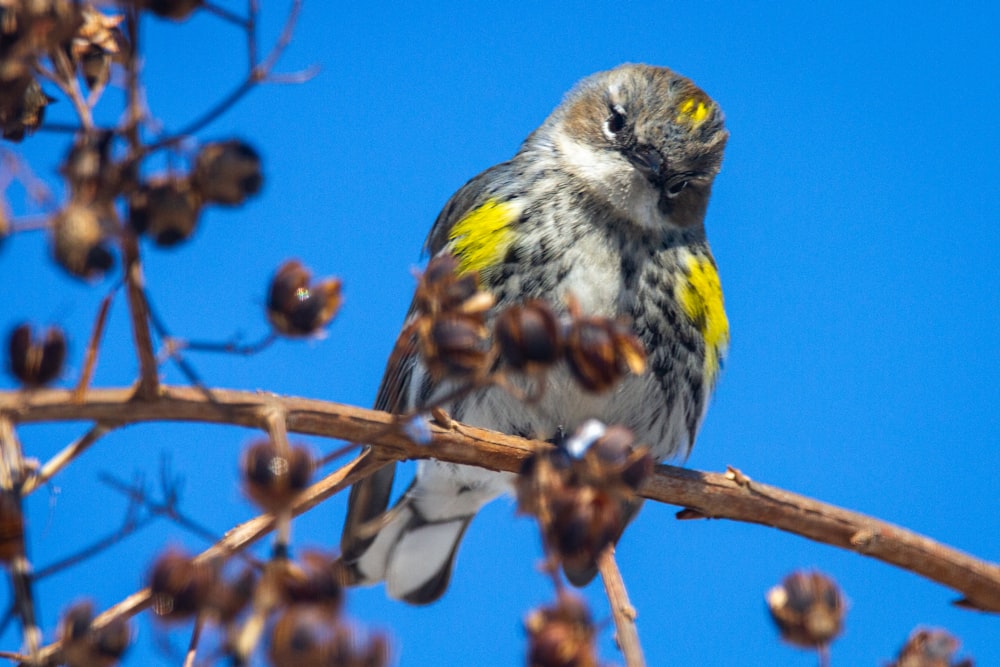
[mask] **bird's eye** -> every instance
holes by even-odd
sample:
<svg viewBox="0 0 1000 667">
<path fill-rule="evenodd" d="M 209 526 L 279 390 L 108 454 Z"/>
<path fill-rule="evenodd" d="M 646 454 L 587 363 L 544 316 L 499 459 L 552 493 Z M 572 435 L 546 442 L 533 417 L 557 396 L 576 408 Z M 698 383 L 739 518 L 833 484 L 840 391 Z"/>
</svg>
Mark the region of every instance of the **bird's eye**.
<svg viewBox="0 0 1000 667">
<path fill-rule="evenodd" d="M 688 186 L 689 182 L 688 180 L 680 180 L 670 185 L 667 190 L 667 195 L 670 199 L 678 196 Z"/>
<path fill-rule="evenodd" d="M 605 133 L 611 138 L 618 134 L 625 127 L 626 119 L 624 109 L 619 105 L 615 105 L 610 108 L 610 113 L 605 122 Z"/>
</svg>

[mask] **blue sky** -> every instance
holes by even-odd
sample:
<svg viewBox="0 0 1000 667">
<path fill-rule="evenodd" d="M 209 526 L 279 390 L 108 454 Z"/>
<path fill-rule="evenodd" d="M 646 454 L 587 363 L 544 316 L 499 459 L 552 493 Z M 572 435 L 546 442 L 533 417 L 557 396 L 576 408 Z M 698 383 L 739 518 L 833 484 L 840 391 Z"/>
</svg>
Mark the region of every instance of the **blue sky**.
<svg viewBox="0 0 1000 667">
<path fill-rule="evenodd" d="M 666 65 L 692 78 L 724 107 L 731 138 L 706 221 L 725 289 L 733 336 L 728 365 L 688 466 L 719 471 L 732 464 L 756 479 L 898 523 L 987 559 L 1000 560 L 997 469 L 1000 465 L 1000 353 L 993 340 L 1000 326 L 996 199 L 1000 162 L 997 33 L 1000 11 L 993 3 L 963 3 L 960 10 L 922 2 L 876 7 L 869 3 L 523 3 L 506 7 L 444 2 L 393 8 L 307 1 L 295 39 L 278 69 L 322 68 L 307 85 L 261 87 L 199 136 L 205 139 L 244 136 L 261 151 L 267 179 L 262 195 L 238 211 L 210 210 L 192 242 L 169 252 L 146 248 L 146 273 L 153 301 L 176 335 L 215 339 L 265 333 L 261 310 L 267 277 L 288 256 L 345 280 L 345 306 L 324 341 L 283 343 L 254 358 L 190 357 L 208 383 L 369 405 L 408 302 L 425 232 L 450 194 L 478 172 L 509 157 L 579 78 L 627 61 Z M 833 647 L 833 665 L 877 664 L 891 657 L 915 625 L 948 627 L 980 665 L 1000 664 L 1000 619 L 951 607 L 952 591 L 878 562 L 769 529 L 723 521 L 675 522 L 673 507 L 647 505 L 619 545 L 619 558 L 650 664 L 815 664 L 815 658 L 780 643 L 764 611 L 764 592 L 793 568 L 818 567 L 837 578 L 851 603 L 844 635 Z M 347 609 L 360 623 L 391 629 L 400 664 L 519 664 L 525 647 L 521 618 L 553 593 L 536 568 L 540 548 L 533 526 L 502 499 L 484 510 L 468 532 L 450 591 L 434 607 L 413 608 L 387 600 L 381 587 L 352 592 Z M 124 515 L 125 501 L 95 482 L 99 471 L 154 476 L 162 451 L 185 478 L 183 508 L 219 533 L 254 513 L 237 488 L 238 451 L 254 433 L 233 428 L 153 425 L 129 428 L 108 438 L 30 501 L 31 553 L 40 567 L 83 545 Z M 179 26 L 150 22 L 147 32 L 148 103 L 168 129 L 180 127 L 236 84 L 245 61 L 240 34 L 210 16 Z M 111 283 L 83 286 L 50 267 L 41 234 L 11 238 L 0 251 L 0 330 L 24 319 L 62 324 L 73 336 L 68 385 L 79 372 L 85 339 L 99 300 Z M 157 545 L 166 540 L 200 549 L 204 544 L 164 523 L 71 571 L 38 584 L 46 625 L 68 601 L 89 592 L 104 608 L 136 589 Z M 127 385 L 135 375 L 123 300 L 113 306 L 96 384 Z M 296 543 L 332 547 L 338 538 L 346 500 L 337 497 L 295 524 Z M 84 430 L 79 424 L 22 430 L 27 453 L 43 459 Z M 65 138 L 41 133 L 22 146 L 37 174 L 51 177 Z M 585 591 L 597 619 L 606 620 L 599 647 L 605 661 L 617 660 L 606 601 L 596 584 Z M 264 2 L 262 44 L 277 35 L 286 3 Z M 154 633 L 143 621 L 130 664 L 147 664 Z M 69 104 L 59 103 L 50 118 L 68 120 Z M 167 381 L 184 381 L 168 366 Z"/>
</svg>

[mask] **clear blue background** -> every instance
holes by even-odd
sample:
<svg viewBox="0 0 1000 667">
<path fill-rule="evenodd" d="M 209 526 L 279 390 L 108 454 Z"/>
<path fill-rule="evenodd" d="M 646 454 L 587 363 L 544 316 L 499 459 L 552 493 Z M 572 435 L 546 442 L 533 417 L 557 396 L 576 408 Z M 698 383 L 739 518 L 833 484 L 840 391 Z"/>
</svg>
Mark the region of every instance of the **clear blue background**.
<svg viewBox="0 0 1000 667">
<path fill-rule="evenodd" d="M 665 65 L 691 77 L 724 107 L 732 136 L 708 215 L 709 235 L 722 272 L 733 339 L 728 365 L 689 467 L 717 471 L 734 464 L 753 478 L 895 522 L 990 560 L 1000 560 L 998 373 L 998 182 L 1000 146 L 996 4 L 839 3 L 424 3 L 393 8 L 309 1 L 280 71 L 323 68 L 307 85 L 261 87 L 202 134 L 202 138 L 247 137 L 261 150 L 268 179 L 262 195 L 240 211 L 210 210 L 192 242 L 171 252 L 147 249 L 146 273 L 152 298 L 177 335 L 221 339 L 239 332 L 252 339 L 265 331 L 261 310 L 267 278 L 280 261 L 293 256 L 345 282 L 345 306 L 325 341 L 280 344 L 253 359 L 190 356 L 208 383 L 369 405 L 411 293 L 425 232 L 448 196 L 477 172 L 509 157 L 579 78 L 628 60 Z M 950 607 L 954 592 L 881 563 L 773 530 L 723 521 L 675 522 L 672 507 L 649 504 L 621 542 L 619 556 L 650 665 L 815 665 L 815 658 L 780 643 L 765 612 L 763 593 L 793 568 L 818 567 L 837 578 L 850 601 L 845 633 L 833 648 L 834 665 L 878 664 L 890 658 L 916 624 L 942 625 L 958 635 L 979 665 L 1000 665 L 1000 618 Z M 553 592 L 536 568 L 540 553 L 533 525 L 502 500 L 487 508 L 470 528 L 449 593 L 436 605 L 417 609 L 387 600 L 381 587 L 351 592 L 348 612 L 361 623 L 391 629 L 401 665 L 521 663 L 525 646 L 521 618 Z M 237 490 L 238 451 L 254 433 L 231 428 L 151 425 L 128 428 L 107 438 L 30 501 L 31 555 L 40 567 L 118 524 L 125 500 L 95 482 L 99 471 L 154 476 L 163 451 L 186 480 L 182 508 L 219 533 L 255 513 Z M 148 103 L 167 129 L 181 127 L 234 86 L 246 65 L 241 35 L 215 18 L 203 15 L 183 25 L 146 23 Z M 63 324 L 74 336 L 67 386 L 77 377 L 90 321 L 111 280 L 88 288 L 49 266 L 42 234 L 10 238 L 0 253 L 0 330 L 24 319 Z M 67 601 L 88 593 L 104 608 L 136 589 L 157 545 L 167 540 L 200 550 L 204 544 L 166 524 L 162 524 L 37 587 L 47 629 Z M 136 372 L 122 299 L 114 305 L 95 381 L 102 386 L 129 384 Z M 338 496 L 295 524 L 297 545 L 335 546 L 346 501 Z M 44 459 L 84 430 L 83 424 L 20 430 L 28 454 Z M 22 147 L 39 176 L 52 177 L 65 137 L 40 133 Z M 619 660 L 600 584 L 584 591 L 602 625 L 600 652 L 605 661 Z M 262 46 L 277 35 L 286 4 L 267 1 L 262 18 Z M 148 663 L 155 632 L 144 620 L 129 664 Z M 69 121 L 71 108 L 61 101 L 49 117 Z M 183 630 L 168 635 L 177 648 L 187 643 Z M 167 381 L 184 382 L 174 368 L 164 368 Z M 325 452 L 337 443 L 314 441 Z"/>
</svg>

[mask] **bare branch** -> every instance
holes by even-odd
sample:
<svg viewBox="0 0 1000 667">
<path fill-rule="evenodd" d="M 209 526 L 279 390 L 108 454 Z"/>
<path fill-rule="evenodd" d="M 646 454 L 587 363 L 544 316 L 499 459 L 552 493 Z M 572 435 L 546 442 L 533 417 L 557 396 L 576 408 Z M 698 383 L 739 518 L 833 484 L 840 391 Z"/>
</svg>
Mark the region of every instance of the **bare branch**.
<svg viewBox="0 0 1000 667">
<path fill-rule="evenodd" d="M 0 413 L 16 423 L 48 421 L 86 420 L 128 423 L 152 421 L 181 421 L 229 424 L 260 428 L 262 407 L 277 405 L 285 411 L 287 431 L 373 444 L 380 460 L 430 458 L 502 471 L 518 472 L 525 457 L 547 444 L 455 423 L 448 429 L 430 423 L 431 440 L 427 446 L 414 444 L 400 430 L 393 414 L 316 400 L 213 388 L 211 402 L 196 388 L 165 386 L 155 400 L 139 400 L 129 388 L 92 390 L 82 404 L 70 404 L 67 390 L 40 389 L 27 396 L 18 392 L 0 392 Z M 739 475 L 702 472 L 661 464 L 639 490 L 643 497 L 696 510 L 698 515 L 766 525 L 875 558 L 913 572 L 954 589 L 963 595 L 962 605 L 1000 613 L 1000 567 L 893 524 L 760 483 Z"/>
<path fill-rule="evenodd" d="M 616 639 L 626 661 L 626 667 L 644 667 L 646 663 L 635 624 L 636 612 L 629 600 L 626 588 L 614 556 L 614 546 L 609 546 L 598 559 L 598 565 L 616 628 Z"/>
</svg>

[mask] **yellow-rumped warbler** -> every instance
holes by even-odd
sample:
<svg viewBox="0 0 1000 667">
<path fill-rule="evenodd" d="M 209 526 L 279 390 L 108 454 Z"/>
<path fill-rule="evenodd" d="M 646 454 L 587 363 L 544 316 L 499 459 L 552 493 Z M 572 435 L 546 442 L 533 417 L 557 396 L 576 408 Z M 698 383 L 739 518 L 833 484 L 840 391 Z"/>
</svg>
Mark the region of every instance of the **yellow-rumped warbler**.
<svg viewBox="0 0 1000 667">
<path fill-rule="evenodd" d="M 719 171 L 728 135 L 720 108 L 691 81 L 665 68 L 628 64 L 590 76 L 579 83 L 509 161 L 490 168 L 466 183 L 447 203 L 429 233 L 425 248 L 433 256 L 448 252 L 457 257 L 460 271 L 478 271 L 483 288 L 494 295 L 497 309 L 540 297 L 559 307 L 571 294 L 583 314 L 628 320 L 648 352 L 645 372 L 626 378 L 611 391 L 597 394 L 581 390 L 564 367 L 547 374 L 539 402 L 527 404 L 496 385 L 477 389 L 443 405 L 453 418 L 468 424 L 532 438 L 549 439 L 592 418 L 629 427 L 657 460 L 689 454 L 728 344 L 729 334 L 719 278 L 705 235 L 704 218 L 714 177 Z M 387 515 L 395 467 L 389 466 L 352 487 L 341 546 L 359 584 L 386 580 L 388 595 L 415 604 L 432 602 L 446 590 L 460 538 L 481 506 L 511 488 L 512 475 L 425 459 L 409 489 Z M 424 407 L 451 390 L 433 379 L 415 351 L 388 365 L 375 407 L 396 413 Z M 595 572 L 566 572 L 572 583 L 583 584 Z M 366 529 L 379 520 L 383 523 L 376 536 Z"/>
</svg>

